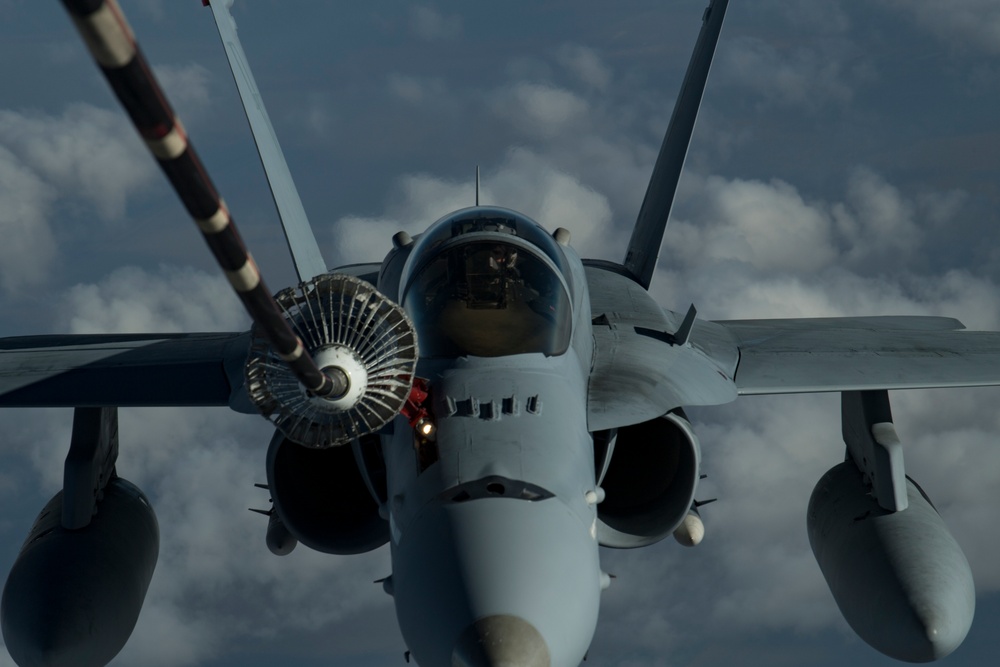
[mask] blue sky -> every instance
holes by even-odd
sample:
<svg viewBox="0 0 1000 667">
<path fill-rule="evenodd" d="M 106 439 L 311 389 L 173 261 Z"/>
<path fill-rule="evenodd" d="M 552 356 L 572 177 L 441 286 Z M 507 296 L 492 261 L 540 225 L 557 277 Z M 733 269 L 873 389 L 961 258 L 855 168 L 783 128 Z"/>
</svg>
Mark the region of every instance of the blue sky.
<svg viewBox="0 0 1000 667">
<path fill-rule="evenodd" d="M 664 306 L 717 319 L 927 313 L 957 317 L 973 329 L 1000 330 L 1000 189 L 1000 8 L 990 0 L 733 1 L 652 290 Z M 521 210 L 549 228 L 567 227 L 582 255 L 620 260 L 698 30 L 705 1 L 531 2 L 340 3 L 236 0 L 240 35 L 325 256 L 331 264 L 381 259 L 397 229 L 416 233 L 452 209 L 472 204 L 475 166 L 483 168 L 483 201 Z M 115 331 L 241 330 L 247 322 L 199 237 L 124 119 L 57 2 L 0 1 L 0 334 Z M 692 411 L 708 476 L 700 496 L 721 498 L 704 510 L 707 540 L 691 551 L 669 540 L 644 550 L 603 553 L 605 569 L 619 576 L 606 594 L 589 664 L 647 666 L 895 664 L 856 640 L 840 617 L 809 550 L 803 517 L 812 485 L 843 456 L 837 396 L 745 398 L 730 406 Z M 264 548 L 265 521 L 245 508 L 266 506 L 263 464 L 270 433 L 265 421 L 215 410 L 123 410 L 120 472 L 150 494 L 161 524 L 161 558 L 138 628 L 115 665 L 400 665 L 403 648 L 389 598 L 370 582 L 389 573 L 388 551 L 339 559 L 299 550 L 282 559 Z M 122 0 L 136 32 L 274 290 L 292 282 L 293 272 L 210 14 L 198 1 Z M 979 591 L 977 617 L 967 643 L 942 664 L 983 665 L 1000 655 L 998 639 L 988 637 L 1000 618 L 1000 537 L 994 530 L 1000 487 L 997 390 L 897 392 L 891 398 L 909 469 L 932 498 L 968 555 Z M 7 410 L 0 414 L 0 570 L 7 571 L 37 511 L 59 487 L 71 413 L 63 410 Z"/>
</svg>

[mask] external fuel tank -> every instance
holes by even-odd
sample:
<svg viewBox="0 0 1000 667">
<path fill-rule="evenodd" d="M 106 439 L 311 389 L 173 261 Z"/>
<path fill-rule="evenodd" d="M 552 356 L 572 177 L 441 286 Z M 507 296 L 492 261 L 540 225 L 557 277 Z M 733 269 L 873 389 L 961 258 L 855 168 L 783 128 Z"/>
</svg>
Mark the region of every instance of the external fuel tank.
<svg viewBox="0 0 1000 667">
<path fill-rule="evenodd" d="M 114 478 L 105 487 L 95 515 L 86 527 L 70 531 L 61 525 L 63 493 L 59 493 L 48 502 L 36 520 L 9 575 L 0 605 L 0 621 L 6 648 L 20 667 L 88 667 L 106 665 L 123 648 L 135 625 L 156 564 L 159 542 L 158 524 L 148 500 L 136 486 L 121 478 Z"/>
<path fill-rule="evenodd" d="M 855 632 L 873 648 L 895 659 L 911 662 L 929 662 L 948 655 L 964 640 L 973 620 L 975 600 L 973 580 L 966 558 L 928 498 L 910 478 L 906 478 L 908 508 L 894 512 L 881 508 L 865 485 L 863 476 L 851 461 L 832 468 L 817 484 L 810 499 L 807 524 L 811 547 L 842 614 Z"/>
</svg>

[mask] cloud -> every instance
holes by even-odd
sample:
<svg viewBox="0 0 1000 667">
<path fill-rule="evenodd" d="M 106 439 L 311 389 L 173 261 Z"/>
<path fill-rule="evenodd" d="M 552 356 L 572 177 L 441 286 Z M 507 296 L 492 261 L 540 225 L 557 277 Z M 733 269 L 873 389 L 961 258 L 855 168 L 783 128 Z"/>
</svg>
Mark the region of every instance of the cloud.
<svg viewBox="0 0 1000 667">
<path fill-rule="evenodd" d="M 596 192 L 598 187 L 615 215 L 625 211 L 627 218 L 634 219 L 669 116 L 664 116 L 652 132 L 648 118 L 638 112 L 649 107 L 661 110 L 669 102 L 657 93 L 644 94 L 640 105 L 632 99 L 614 96 L 610 68 L 595 50 L 576 44 L 566 44 L 528 61 L 514 51 L 503 69 L 509 81 L 491 86 L 470 85 L 437 75 L 431 76 L 394 72 L 387 76 L 384 91 L 386 103 L 394 106 L 399 100 L 426 115 L 423 121 L 434 126 L 455 126 L 441 135 L 435 135 L 447 151 L 457 143 L 476 145 L 485 141 L 491 153 L 526 155 L 533 152 L 551 168 L 578 182 L 583 188 Z M 420 207 L 419 220 L 433 220 L 445 210 L 444 206 Z M 491 201 L 524 209 L 521 201 L 504 191 Z M 475 126 L 491 128 L 472 137 L 462 135 L 470 118 L 477 119 Z M 624 240 L 609 234 L 615 256 L 624 252 Z M 492 169 L 483 163 L 483 189 L 491 189 Z M 400 195 L 397 187 L 385 213 L 392 217 Z M 464 207 L 470 200 L 462 196 L 457 203 Z M 582 218 L 576 224 L 594 224 Z M 401 177 L 409 183 L 413 173 Z M 385 237 L 388 228 L 375 233 Z M 525 143 L 534 147 L 530 152 L 524 148 Z M 389 227 L 404 228 L 393 222 Z"/>
<path fill-rule="evenodd" d="M 792 51 L 780 50 L 773 45 L 757 37 L 741 36 L 725 41 L 718 49 L 718 61 L 713 68 L 713 85 L 745 88 L 753 91 L 757 96 L 759 109 L 781 106 L 799 106 L 816 109 L 828 103 L 845 104 L 851 101 L 853 91 L 838 59 L 803 46 Z"/>
<path fill-rule="evenodd" d="M 840 439 L 839 395 L 803 396 L 744 401 L 733 409 L 723 425 L 703 429 L 706 444 L 711 441 L 713 450 L 707 472 L 715 477 L 728 498 L 739 499 L 739 507 L 717 507 L 712 520 L 731 542 L 721 556 L 719 565 L 727 578 L 740 582 L 713 602 L 713 613 L 729 621 L 756 628 L 796 627 L 802 629 L 813 629 L 839 622 L 837 611 L 824 603 L 829 595 L 809 548 L 805 531 L 788 531 L 786 526 L 803 524 L 804 509 L 816 481 L 831 467 L 841 460 L 843 446 Z M 781 586 L 774 585 L 777 576 L 784 580 Z"/>
<path fill-rule="evenodd" d="M 98 284 L 78 285 L 70 289 L 64 299 L 64 308 L 59 311 L 63 327 L 74 333 L 136 333 L 244 330 L 247 326 L 247 318 L 241 304 L 228 283 L 221 275 L 207 273 L 187 267 L 162 266 L 154 273 L 137 267 L 124 267 L 113 272 Z"/>
<path fill-rule="evenodd" d="M 57 188 L 61 196 L 72 195 L 89 201 L 105 220 L 118 220 L 124 217 L 127 199 L 153 180 L 156 171 L 155 162 L 142 145 L 127 119 L 121 114 L 85 104 L 72 104 L 59 117 L 42 113 L 24 114 L 0 109 L 0 141 L 40 178 Z"/>
<path fill-rule="evenodd" d="M 550 231 L 560 227 L 568 229 L 572 236 L 571 244 L 583 255 L 602 255 L 607 249 L 612 230 L 610 225 L 612 216 L 609 202 L 605 196 L 582 183 L 579 178 L 561 168 L 542 155 L 527 149 L 512 149 L 500 169 L 490 177 L 489 201 L 504 202 L 518 202 L 521 211 L 532 217 Z"/>
<path fill-rule="evenodd" d="M 388 86 L 390 94 L 408 103 L 418 105 L 445 97 L 448 93 L 443 81 L 438 78 L 424 78 L 394 73 L 388 76 Z"/>
<path fill-rule="evenodd" d="M 701 206 L 697 223 L 677 222 L 671 226 L 672 240 L 680 250 L 677 258 L 689 263 L 725 260 L 748 263 L 757 270 L 799 273 L 818 270 L 830 265 L 836 257 L 830 217 L 823 207 L 807 203 L 791 184 L 776 180 L 766 183 L 736 179 L 729 181 L 716 177 L 709 177 L 700 192 Z"/>
<path fill-rule="evenodd" d="M 889 34 L 917 43 L 910 21 L 885 24 L 881 13 L 850 26 L 840 3 L 768 2 L 750 14 L 731 13 L 695 141 L 713 141 L 722 132 L 736 133 L 744 157 L 693 154 L 653 286 L 659 302 L 681 310 L 692 300 L 705 317 L 720 318 L 908 313 L 958 316 L 973 329 L 1000 327 L 997 275 L 964 250 L 946 266 L 935 245 L 958 219 L 988 209 L 977 191 L 946 190 L 956 181 L 946 164 L 935 163 L 926 182 L 916 182 L 906 166 L 878 157 L 898 147 L 899 118 L 861 92 L 870 81 L 866 42 L 853 52 L 850 39 Z M 363 103 L 380 107 L 453 108 L 453 113 L 427 118 L 430 130 L 377 170 L 361 158 L 342 167 L 366 177 L 337 187 L 336 205 L 360 212 L 328 232 L 350 261 L 381 259 L 400 228 L 417 234 L 441 214 L 473 202 L 472 176 L 443 162 L 463 153 L 440 139 L 444 135 L 484 153 L 483 201 L 520 208 L 547 227 L 566 226 L 581 254 L 619 260 L 643 194 L 677 86 L 662 94 L 652 80 L 651 49 L 633 25 L 616 19 L 606 40 L 553 48 L 576 36 L 555 32 L 555 39 L 513 50 L 499 82 L 480 67 L 472 78 L 446 72 L 414 50 L 407 75 L 360 71 L 378 92 Z M 118 664 L 230 664 L 265 642 L 299 657 L 321 642 L 334 664 L 360 664 L 351 651 L 386 638 L 398 646 L 389 599 L 369 582 L 389 572 L 387 553 L 341 560 L 299 550 L 289 558 L 273 558 L 263 547 L 264 520 L 244 508 L 266 506 L 266 494 L 249 485 L 263 478 L 263 452 L 271 432 L 264 420 L 216 410 L 122 410 L 122 473 L 150 492 L 164 532 L 161 559 L 140 625 Z M 706 474 L 699 496 L 721 498 L 703 511 L 708 533 L 704 545 L 687 551 L 668 541 L 644 550 L 602 553 L 603 567 L 618 576 L 605 598 L 591 663 L 624 665 L 755 663 L 726 643 L 744 638 L 746 653 L 791 642 L 790 634 L 847 633 L 805 541 L 804 511 L 814 481 L 843 456 L 836 396 L 742 398 L 732 405 L 690 412 L 702 442 Z M 1000 566 L 992 501 L 1000 495 L 995 440 L 999 431 L 995 390 L 893 392 L 893 408 L 910 472 L 928 491 L 970 558 L 980 593 L 1000 590 Z M 143 186 L 130 169 L 156 171 L 138 144 L 126 151 L 136 159 L 124 175 L 92 173 L 84 183 L 81 151 L 54 140 L 87 114 L 59 108 L 7 122 L 2 144 L 0 190 L 0 220 L 38 221 L 23 228 L 47 233 L 61 208 L 84 198 L 105 217 L 122 216 Z M 127 268 L 62 293 L 53 315 L 60 331 L 235 329 L 246 323 L 222 280 L 190 268 Z M 17 498 L 58 484 L 69 431 L 68 410 L 13 413 L 4 422 L 3 452 L 36 460 L 33 473 L 9 464 Z M 993 9 L 960 1 L 940 10 L 921 2 L 888 4 L 944 41 L 989 52 Z M 404 13 L 413 37 L 440 41 L 462 36 L 463 22 L 436 9 Z M 338 127 L 365 127 L 346 106 L 315 92 L 302 103 L 300 121 L 328 130 L 335 107 Z M 134 141 L 122 117 L 103 111 L 91 145 Z M 802 131 L 823 109 L 867 125 L 856 146 L 838 142 L 851 133 L 824 115 L 821 133 Z M 761 137 L 804 151 L 800 167 L 773 166 L 774 147 Z M 777 131 L 766 135 L 742 110 L 757 104 Z M 810 664 L 831 647 L 808 646 L 809 654 L 766 664 Z M 0 277 L 31 253 L 0 250 Z M 467 116 L 476 120 L 474 139 L 454 122 Z M 28 143 L 52 153 L 54 158 L 30 157 Z M 927 127 L 940 120 L 934 105 L 925 108 Z M 362 626 L 352 619 L 374 617 L 389 625 Z M 44 236 L 23 241 L 21 247 L 44 248 Z M 960 60 L 961 72 L 987 66 Z M 989 661 L 957 657 L 962 664 Z M 432 19 L 420 28 L 421 11 Z"/>
<path fill-rule="evenodd" d="M 860 165 L 850 171 L 841 202 L 808 201 L 791 184 L 776 179 L 768 182 L 689 175 L 681 191 L 675 216 L 667 231 L 661 277 L 675 289 L 696 284 L 701 300 L 730 313 L 724 317 L 792 317 L 950 311 L 950 298 L 969 304 L 961 295 L 967 289 L 980 303 L 971 313 L 994 313 L 983 292 L 993 289 L 990 280 L 972 278 L 966 270 L 952 270 L 923 281 L 901 267 L 920 262 L 920 258 L 934 254 L 924 230 L 942 227 L 960 213 L 967 196 L 960 191 L 938 192 L 928 191 L 909 198 L 872 169 Z M 935 288 L 949 293 L 947 297 L 928 302 Z"/>
<path fill-rule="evenodd" d="M 484 170 L 480 200 L 485 205 L 502 205 L 507 202 L 517 202 L 520 212 L 532 217 L 550 231 L 563 226 L 571 231 L 573 246 L 583 253 L 601 254 L 613 232 L 610 228 L 611 212 L 607 199 L 535 152 L 525 149 L 512 149 L 497 168 Z M 474 203 L 474 184 L 470 182 L 453 182 L 427 175 L 407 175 L 399 181 L 391 198 L 392 202 L 379 217 L 371 218 L 352 216 L 341 218 L 332 228 L 335 246 L 343 258 L 367 258 L 371 261 L 378 261 L 389 251 L 391 236 L 401 229 L 413 235 L 423 232 L 441 213 L 467 207 Z"/>
<path fill-rule="evenodd" d="M 73 104 L 57 115 L 38 112 L 19 112 L 0 109 L 0 231 L 5 239 L 0 251 L 0 287 L 9 292 L 26 285 L 42 285 L 49 276 L 58 253 L 55 242 L 57 236 L 85 236 L 96 221 L 119 221 L 124 218 L 128 202 L 141 197 L 157 175 L 154 162 L 123 115 L 87 104 Z M 181 89 L 191 89 L 179 83 L 187 75 L 177 75 L 175 83 Z"/>
<path fill-rule="evenodd" d="M 565 44 L 556 51 L 556 60 L 586 86 L 601 91 L 607 88 L 612 79 L 612 70 L 600 57 L 597 52 L 592 49 L 579 45 Z"/>
<path fill-rule="evenodd" d="M 913 257 L 921 247 L 924 227 L 942 225 L 958 213 L 965 198 L 962 192 L 926 193 L 909 200 L 874 170 L 861 165 L 850 171 L 843 202 L 806 201 L 794 186 L 777 178 L 768 183 L 716 177 L 687 179 L 683 205 L 698 221 L 693 223 L 683 219 L 671 223 L 668 245 L 678 249 L 677 260 L 692 265 L 697 263 L 727 261 L 747 263 L 760 273 L 814 274 L 838 264 L 851 266 L 862 273 L 883 265 L 890 254 L 897 265 Z"/>
<path fill-rule="evenodd" d="M 120 657 L 124 664 L 177 665 L 200 663 L 239 636 L 317 630 L 369 609 L 386 606 L 390 599 L 372 582 L 389 572 L 386 551 L 360 558 L 336 558 L 300 547 L 287 557 L 275 557 L 263 546 L 267 519 L 247 511 L 248 507 L 268 508 L 266 491 L 254 488 L 252 483 L 264 481 L 264 455 L 271 428 L 262 418 L 236 415 L 225 410 L 148 410 L 123 412 L 120 470 L 148 492 L 158 516 L 161 532 L 160 558 L 136 631 Z"/>
<path fill-rule="evenodd" d="M 945 4 L 928 0 L 882 0 L 882 4 L 895 11 L 907 14 L 922 27 L 938 38 L 948 46 L 954 48 L 967 48 L 971 46 L 991 54 L 1000 53 L 1000 7 L 990 0 L 954 0 Z"/>
<path fill-rule="evenodd" d="M 845 36 L 853 26 L 842 2 L 815 3 L 810 0 L 762 0 L 759 6 L 772 15 L 771 20 L 779 20 L 784 22 L 783 30 L 798 31 L 811 35 L 836 36 Z"/>
<path fill-rule="evenodd" d="M 182 117 L 182 122 L 192 117 L 196 119 L 209 108 L 211 102 L 210 93 L 211 73 L 203 65 L 193 63 L 188 65 L 157 65 L 153 67 L 155 75 L 176 113 Z"/>
<path fill-rule="evenodd" d="M 546 84 L 522 82 L 494 93 L 494 112 L 526 136 L 537 138 L 549 138 L 572 131 L 585 119 L 588 109 L 587 103 L 579 96 L 572 91 Z"/>
<path fill-rule="evenodd" d="M 158 21 L 164 19 L 164 11 L 163 0 L 137 0 L 137 5 L 152 18 Z"/>
<path fill-rule="evenodd" d="M 453 182 L 423 174 L 403 176 L 397 183 L 390 203 L 380 217 L 345 216 L 332 225 L 333 246 L 342 264 L 360 261 L 381 261 L 391 248 L 391 238 L 397 231 L 405 231 L 413 235 L 421 233 L 444 212 L 471 206 L 475 200 L 475 186 L 471 180 L 463 183 Z"/>
<path fill-rule="evenodd" d="M 898 190 L 890 185 L 880 176 L 869 168 L 859 167 L 850 175 L 847 190 L 847 204 L 834 206 L 833 212 L 838 228 L 851 245 L 847 257 L 848 261 L 858 262 L 875 255 L 893 252 L 903 259 L 911 255 L 921 242 L 921 229 L 916 223 L 914 205 L 903 198 Z M 931 201 L 935 216 L 949 215 L 947 203 L 941 206 Z"/>
<path fill-rule="evenodd" d="M 55 199 L 55 190 L 0 144 L 0 236 L 4 240 L 0 245 L 0 287 L 9 292 L 15 292 L 24 286 L 40 283 L 47 278 L 49 267 L 56 255 L 56 248 L 48 219 Z"/>
<path fill-rule="evenodd" d="M 457 15 L 444 15 L 427 5 L 419 5 L 410 8 L 410 29 L 413 34 L 425 41 L 451 40 L 461 37 L 463 30 L 462 18 Z"/>
<path fill-rule="evenodd" d="M 943 225 L 954 219 L 969 199 L 968 193 L 957 189 L 946 192 L 928 192 L 919 194 L 917 198 L 918 205 L 925 214 L 929 223 L 938 226 Z"/>
</svg>

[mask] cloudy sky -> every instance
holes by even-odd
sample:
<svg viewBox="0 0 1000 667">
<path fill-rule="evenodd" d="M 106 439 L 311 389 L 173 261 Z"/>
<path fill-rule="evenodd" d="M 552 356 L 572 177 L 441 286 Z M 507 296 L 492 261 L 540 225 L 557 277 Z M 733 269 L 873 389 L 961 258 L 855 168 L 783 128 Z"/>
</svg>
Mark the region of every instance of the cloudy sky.
<svg viewBox="0 0 1000 667">
<path fill-rule="evenodd" d="M 1000 5 L 989 0 L 733 1 L 652 290 L 663 305 L 682 312 L 693 301 L 708 318 L 924 314 L 956 316 L 973 329 L 1000 329 L 1000 132 Z M 323 251 L 331 264 L 381 259 L 397 229 L 416 233 L 450 210 L 472 204 L 475 165 L 483 169 L 483 201 L 519 209 L 549 227 L 569 227 L 581 255 L 620 260 L 700 24 L 705 0 L 464 3 L 339 3 L 236 0 L 239 31 Z M 241 330 L 247 322 L 193 227 L 127 125 L 57 2 L 0 1 L 0 336 L 74 332 Z M 807 547 L 804 510 L 815 481 L 842 458 L 838 395 L 743 398 L 731 406 L 692 411 L 708 476 L 699 495 L 721 499 L 704 510 L 707 540 L 691 551 L 668 541 L 640 551 L 604 553 L 605 569 L 618 576 L 605 597 L 589 664 L 622 666 L 890 665 L 849 632 Z M 263 465 L 270 432 L 265 421 L 220 410 L 123 410 L 120 473 L 150 494 L 161 525 L 160 562 L 134 636 L 114 664 L 212 666 L 284 664 L 378 667 L 404 664 L 391 601 L 372 581 L 389 573 L 388 551 L 338 560 L 301 549 L 281 559 L 264 547 L 265 520 L 245 508 L 266 506 Z M 996 508 L 1000 495 L 1000 391 L 897 392 L 891 397 L 910 472 L 934 500 L 970 560 L 979 595 L 977 618 L 967 642 L 944 665 L 984 665 L 1000 655 L 1000 545 Z M 199 1 L 125 0 L 121 2 L 274 290 L 294 277 L 210 12 Z M 37 511 L 59 487 L 71 410 L 7 410 L 0 415 L 0 570 L 8 571 Z"/>
</svg>

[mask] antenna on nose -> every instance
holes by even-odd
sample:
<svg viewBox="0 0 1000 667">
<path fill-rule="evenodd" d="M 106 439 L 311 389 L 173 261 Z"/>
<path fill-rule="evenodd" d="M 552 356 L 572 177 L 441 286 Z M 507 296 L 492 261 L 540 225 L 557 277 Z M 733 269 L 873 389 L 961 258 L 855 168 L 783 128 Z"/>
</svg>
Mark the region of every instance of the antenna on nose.
<svg viewBox="0 0 1000 667">
<path fill-rule="evenodd" d="M 475 205 L 478 207 L 480 204 L 480 168 L 478 164 L 476 167 L 476 177 L 475 200 Z"/>
</svg>

